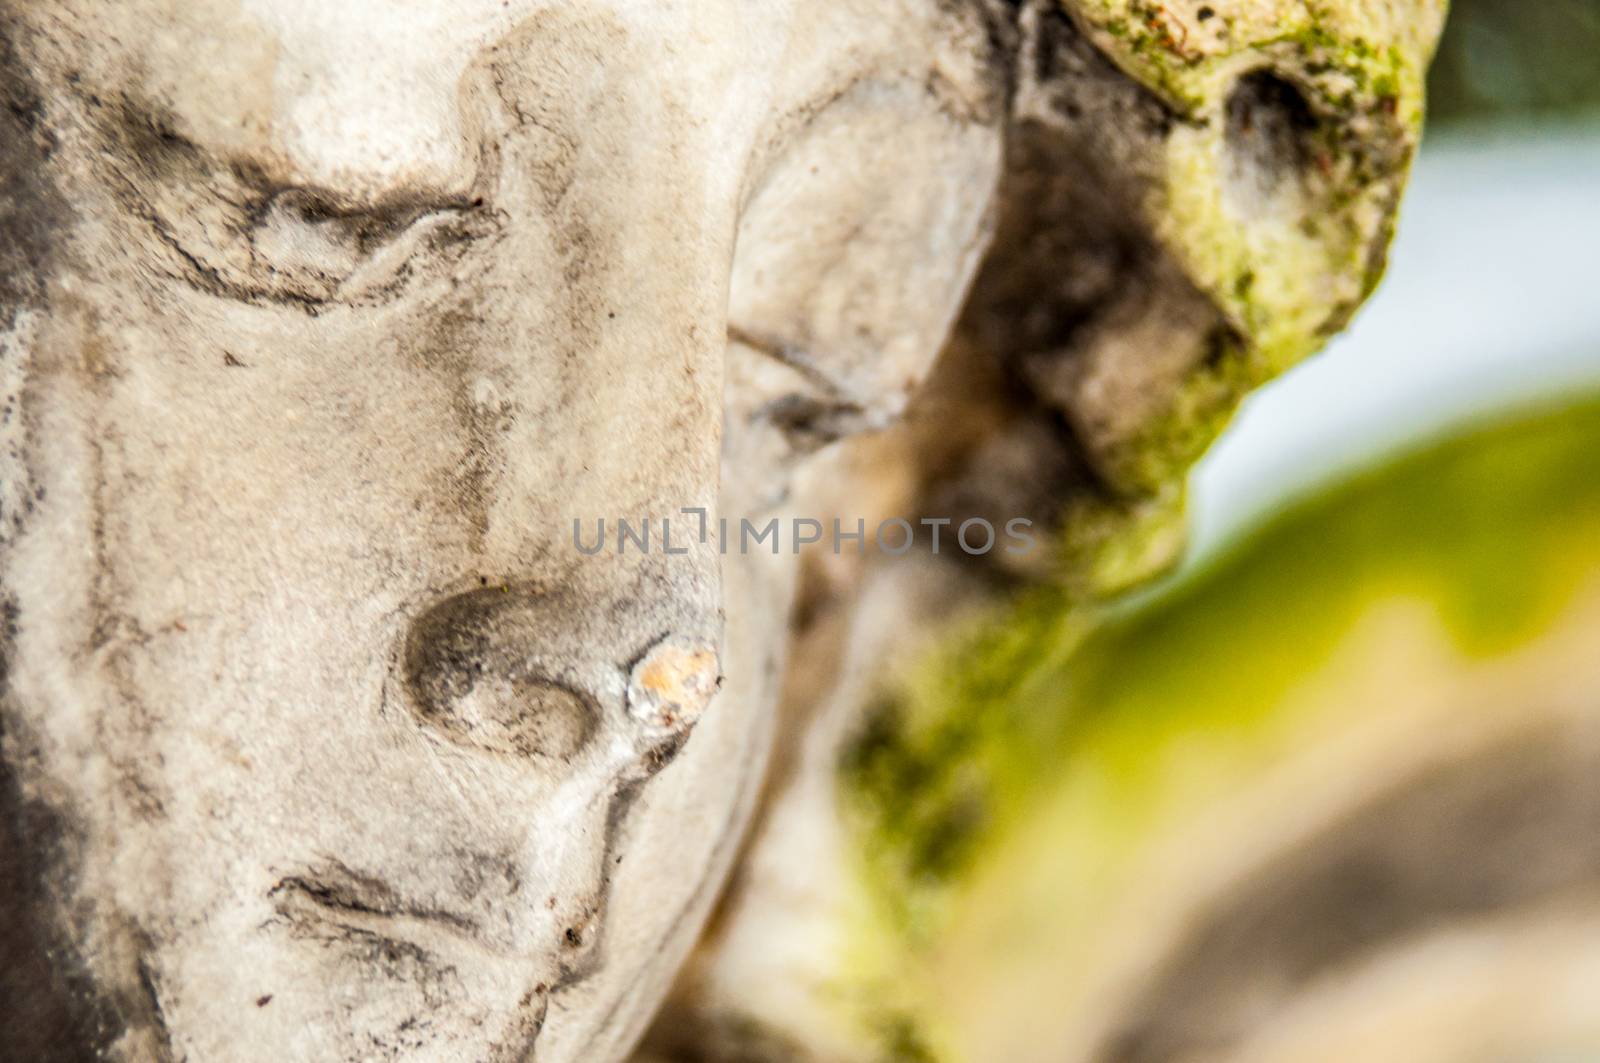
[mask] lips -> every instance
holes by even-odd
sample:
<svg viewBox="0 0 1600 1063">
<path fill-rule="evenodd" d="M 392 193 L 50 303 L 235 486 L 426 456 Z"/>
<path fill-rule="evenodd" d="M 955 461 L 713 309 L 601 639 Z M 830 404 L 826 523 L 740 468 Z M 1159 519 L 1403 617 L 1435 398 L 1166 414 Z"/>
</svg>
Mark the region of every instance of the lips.
<svg viewBox="0 0 1600 1063">
<path fill-rule="evenodd" d="M 266 895 L 292 932 L 320 939 L 373 938 L 392 940 L 397 936 L 425 949 L 436 943 L 465 941 L 492 950 L 479 919 L 463 912 L 417 901 L 401 894 L 385 879 L 353 870 L 336 860 L 279 880 Z"/>
</svg>

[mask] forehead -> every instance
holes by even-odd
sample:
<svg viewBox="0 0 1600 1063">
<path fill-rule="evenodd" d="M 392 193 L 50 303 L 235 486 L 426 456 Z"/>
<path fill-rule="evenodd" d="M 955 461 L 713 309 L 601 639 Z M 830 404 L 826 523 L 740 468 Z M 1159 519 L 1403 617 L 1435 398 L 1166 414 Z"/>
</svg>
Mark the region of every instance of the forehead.
<svg viewBox="0 0 1600 1063">
<path fill-rule="evenodd" d="M 464 87 L 467 77 L 509 39 L 533 29 L 572 61 L 563 76 L 615 75 L 668 81 L 689 100 L 725 98 L 727 92 L 697 93 L 696 88 L 760 66 L 761 47 L 741 46 L 736 62 L 726 60 L 729 40 L 748 39 L 747 27 L 784 19 L 792 0 L 701 0 L 685 4 L 636 3 L 629 0 L 405 0 L 136 0 L 109 6 L 94 0 L 67 0 L 30 15 L 55 43 L 62 69 L 94 90 L 157 110 L 186 138 L 227 157 L 242 158 L 285 182 L 377 195 L 405 185 L 458 190 L 470 184 L 481 136 Z"/>
</svg>

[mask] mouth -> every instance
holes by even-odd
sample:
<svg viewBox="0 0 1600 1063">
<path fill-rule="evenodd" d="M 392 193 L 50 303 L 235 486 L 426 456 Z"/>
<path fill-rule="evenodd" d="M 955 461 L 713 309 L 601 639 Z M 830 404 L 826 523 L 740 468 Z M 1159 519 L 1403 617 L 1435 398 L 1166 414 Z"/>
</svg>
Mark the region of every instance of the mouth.
<svg viewBox="0 0 1600 1063">
<path fill-rule="evenodd" d="M 467 914 L 408 898 L 382 877 L 359 872 L 335 860 L 279 880 L 268 892 L 268 899 L 292 934 L 330 942 L 341 940 L 356 942 L 386 941 L 398 947 L 429 952 L 457 948 L 464 942 L 487 949 L 480 921 Z"/>
<path fill-rule="evenodd" d="M 312 951 L 316 962 L 333 983 L 347 988 L 333 1006 L 349 1036 L 367 1045 L 377 1039 L 415 1047 L 422 1030 L 453 1029 L 459 1018 L 470 1015 L 473 1029 L 458 1036 L 479 1038 L 487 1028 L 498 1028 L 497 1043 L 515 1046 L 504 1058 L 529 1058 L 542 1030 L 554 979 L 531 972 L 515 944 L 492 932 L 494 911 L 474 915 L 405 893 L 387 879 L 331 860 L 279 879 L 266 895 L 276 914 L 266 925 Z M 508 974 L 521 995 L 500 1000 L 501 1010 L 483 1010 L 485 985 L 500 987 Z"/>
</svg>

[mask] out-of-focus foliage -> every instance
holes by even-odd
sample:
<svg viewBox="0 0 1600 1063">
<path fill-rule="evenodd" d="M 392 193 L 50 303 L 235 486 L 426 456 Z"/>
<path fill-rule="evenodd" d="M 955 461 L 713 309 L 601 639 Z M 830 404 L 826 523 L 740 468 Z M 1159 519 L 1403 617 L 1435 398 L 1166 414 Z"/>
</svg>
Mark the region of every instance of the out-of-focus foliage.
<svg viewBox="0 0 1600 1063">
<path fill-rule="evenodd" d="M 1430 119 L 1436 122 L 1467 118 L 1506 118 L 1528 114 L 1556 115 L 1600 108 L 1600 0 L 1452 0 L 1450 19 L 1430 78 Z"/>
</svg>

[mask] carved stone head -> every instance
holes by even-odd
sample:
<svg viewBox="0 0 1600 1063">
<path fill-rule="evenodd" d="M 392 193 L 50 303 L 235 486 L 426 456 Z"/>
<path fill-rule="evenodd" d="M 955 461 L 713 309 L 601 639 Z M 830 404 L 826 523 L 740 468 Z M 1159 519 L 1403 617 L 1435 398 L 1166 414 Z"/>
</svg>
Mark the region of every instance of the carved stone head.
<svg viewBox="0 0 1600 1063">
<path fill-rule="evenodd" d="M 691 2 L 196 0 L 3 4 L 0 132 L 0 494 L 6 615 L 0 909 L 9 936 L 0 1035 L 30 1058 L 264 1059 L 608 1060 L 627 1053 L 706 917 L 762 784 L 790 628 L 794 556 L 721 551 L 713 537 L 577 550 L 573 523 L 763 516 L 807 499 L 808 471 L 853 452 L 880 462 L 832 493 L 941 505 L 957 516 L 1009 506 L 1088 543 L 1170 511 L 1172 476 L 1241 391 L 1339 327 L 1374 280 L 1417 117 L 1417 60 L 1437 18 L 1436 4 L 1297 5 L 780 0 Z M 1272 37 L 1272 7 L 1294 8 L 1303 37 Z"/>
</svg>

